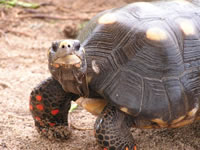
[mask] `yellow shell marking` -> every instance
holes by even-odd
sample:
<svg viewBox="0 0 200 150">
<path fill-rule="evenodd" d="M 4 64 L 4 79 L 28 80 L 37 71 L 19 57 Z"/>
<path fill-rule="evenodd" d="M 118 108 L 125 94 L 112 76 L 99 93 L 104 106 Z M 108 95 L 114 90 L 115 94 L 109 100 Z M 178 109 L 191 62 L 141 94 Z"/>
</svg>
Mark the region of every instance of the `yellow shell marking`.
<svg viewBox="0 0 200 150">
<path fill-rule="evenodd" d="M 143 127 L 141 128 L 144 129 L 142 128 L 146 129 L 152 129 L 154 127 L 150 126 L 145 126 Z"/>
<path fill-rule="evenodd" d="M 143 8 L 144 10 L 148 10 L 157 9 L 157 7 L 156 7 L 152 4 L 148 2 L 136 2 L 138 3 L 133 3 L 134 6 L 137 6 Z"/>
<path fill-rule="evenodd" d="M 161 119 L 158 118 L 156 119 L 151 120 L 151 121 L 156 123 L 161 127 L 167 127 L 168 126 L 167 122 L 166 122 Z"/>
<path fill-rule="evenodd" d="M 182 127 L 189 124 L 193 123 L 194 119 L 189 119 L 187 120 L 188 119 L 184 120 L 178 123 L 174 124 L 173 124 L 169 127 L 173 128 Z"/>
<path fill-rule="evenodd" d="M 189 2 L 185 0 L 175 0 L 174 2 L 181 4 L 188 4 Z"/>
<path fill-rule="evenodd" d="M 106 13 L 108 14 L 105 14 L 98 19 L 98 23 L 101 24 L 112 24 L 116 22 L 116 16 L 115 15 L 111 13 Z"/>
<path fill-rule="evenodd" d="M 121 108 L 120 109 L 120 110 L 126 113 L 128 113 L 128 108 L 124 107 L 123 107 Z"/>
<path fill-rule="evenodd" d="M 131 113 L 127 110 L 129 109 L 125 107 L 121 107 L 120 109 L 121 111 L 131 115 Z"/>
<path fill-rule="evenodd" d="M 198 107 L 193 108 L 189 113 L 188 111 L 188 116 L 190 117 L 194 117 L 196 114 L 198 110 Z"/>
<path fill-rule="evenodd" d="M 178 118 L 174 120 L 173 120 L 171 124 L 175 124 L 179 122 L 185 118 L 185 116 L 182 116 Z"/>
<path fill-rule="evenodd" d="M 181 29 L 185 35 L 194 35 L 195 33 L 195 28 L 193 23 L 192 22 L 192 21 L 185 19 L 179 19 L 178 22 Z"/>
<path fill-rule="evenodd" d="M 146 33 L 146 37 L 151 40 L 156 41 L 160 41 L 168 39 L 167 38 L 167 34 L 165 30 L 164 32 L 164 30 L 157 27 L 151 27 L 153 28 L 149 28 Z"/>
</svg>

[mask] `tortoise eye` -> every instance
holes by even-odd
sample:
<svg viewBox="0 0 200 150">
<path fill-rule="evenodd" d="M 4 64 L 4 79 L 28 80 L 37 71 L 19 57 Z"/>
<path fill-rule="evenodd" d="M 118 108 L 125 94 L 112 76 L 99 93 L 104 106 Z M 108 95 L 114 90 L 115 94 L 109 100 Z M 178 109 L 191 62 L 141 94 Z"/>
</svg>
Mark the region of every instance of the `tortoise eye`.
<svg viewBox="0 0 200 150">
<path fill-rule="evenodd" d="M 57 42 L 53 42 L 52 44 L 52 48 L 54 52 L 56 52 L 58 48 L 58 43 Z"/>
</svg>

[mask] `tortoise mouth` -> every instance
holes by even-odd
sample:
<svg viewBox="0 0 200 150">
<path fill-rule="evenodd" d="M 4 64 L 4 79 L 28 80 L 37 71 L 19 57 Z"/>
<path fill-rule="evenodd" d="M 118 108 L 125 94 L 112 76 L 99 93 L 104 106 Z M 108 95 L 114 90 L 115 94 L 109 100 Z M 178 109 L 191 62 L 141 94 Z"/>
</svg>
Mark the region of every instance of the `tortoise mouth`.
<svg viewBox="0 0 200 150">
<path fill-rule="evenodd" d="M 58 48 L 51 48 L 51 52 L 49 56 L 49 69 L 53 77 L 57 80 L 58 80 L 62 87 L 66 92 L 68 92 L 84 96 L 88 96 L 89 94 L 87 79 L 87 65 L 85 55 L 85 51 L 83 47 L 78 47 L 77 49 L 66 47 L 62 47 Z M 55 46 L 59 46 L 62 41 L 55 43 Z"/>
<path fill-rule="evenodd" d="M 82 64 L 82 60 L 81 59 L 78 55 L 74 54 L 70 54 L 66 55 L 62 57 L 57 58 L 52 64 L 52 66 L 56 67 L 57 68 L 61 67 L 68 68 L 72 68 L 70 67 L 74 66 L 78 68 L 80 68 Z"/>
</svg>

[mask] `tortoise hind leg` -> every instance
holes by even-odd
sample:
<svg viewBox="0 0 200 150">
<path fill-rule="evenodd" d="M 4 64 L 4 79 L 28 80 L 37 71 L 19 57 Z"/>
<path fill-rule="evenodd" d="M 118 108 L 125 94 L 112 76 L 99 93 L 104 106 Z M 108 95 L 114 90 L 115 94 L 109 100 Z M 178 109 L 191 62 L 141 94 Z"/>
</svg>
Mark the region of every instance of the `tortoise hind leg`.
<svg viewBox="0 0 200 150">
<path fill-rule="evenodd" d="M 133 124 L 131 117 L 115 108 L 114 106 L 108 106 L 110 105 L 106 106 L 102 112 L 98 117 L 95 123 L 95 136 L 99 145 L 105 150 L 136 150 L 136 148 L 133 137 L 130 131 L 130 128 Z"/>
<path fill-rule="evenodd" d="M 37 87 L 35 87 L 31 93 L 30 100 L 30 110 L 34 120 L 37 131 L 42 135 L 46 137 L 51 139 L 54 138 L 66 139 L 70 136 L 70 132 L 68 128 L 68 111 L 70 108 L 71 101 L 75 96 L 69 93 L 66 93 L 58 82 L 52 78 L 49 78 L 44 81 L 40 83 Z"/>
</svg>

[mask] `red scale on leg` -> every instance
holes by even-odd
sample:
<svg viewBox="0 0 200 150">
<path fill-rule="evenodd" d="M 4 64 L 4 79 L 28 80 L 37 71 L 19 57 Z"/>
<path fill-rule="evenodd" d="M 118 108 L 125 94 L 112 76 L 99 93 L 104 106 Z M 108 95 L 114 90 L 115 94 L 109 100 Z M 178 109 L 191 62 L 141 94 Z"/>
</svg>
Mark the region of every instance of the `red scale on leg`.
<svg viewBox="0 0 200 150">
<path fill-rule="evenodd" d="M 44 126 L 44 124 L 41 119 L 40 117 L 36 116 L 35 119 L 36 120 L 40 123 L 41 126 Z"/>
<path fill-rule="evenodd" d="M 31 110 L 33 110 L 33 107 L 30 103 L 29 108 Z"/>
<path fill-rule="evenodd" d="M 55 123 L 50 123 L 48 124 L 52 127 L 55 126 Z"/>
<path fill-rule="evenodd" d="M 39 123 L 40 123 L 40 126 L 44 126 L 44 124 L 41 120 Z"/>
<path fill-rule="evenodd" d="M 53 115 L 57 115 L 59 113 L 59 109 L 55 109 L 51 111 L 52 116 Z"/>
<path fill-rule="evenodd" d="M 41 130 L 43 133 L 47 133 L 47 129 L 43 129 Z"/>
<path fill-rule="evenodd" d="M 44 109 L 43 105 L 42 104 L 38 104 L 37 106 L 36 104 L 36 108 L 41 111 L 45 110 Z"/>
<path fill-rule="evenodd" d="M 42 100 L 42 96 L 38 95 L 36 95 L 36 100 L 41 101 Z"/>
<path fill-rule="evenodd" d="M 39 118 L 41 117 L 36 116 L 35 119 L 38 121 L 42 120 Z"/>
<path fill-rule="evenodd" d="M 66 139 L 69 135 L 68 136 L 69 132 L 64 132 L 62 131 L 66 131 L 68 123 L 67 120 L 67 115 L 69 107 L 71 100 L 71 93 L 66 93 L 62 88 L 62 87 L 59 82 L 56 81 L 52 78 L 48 78 L 36 87 L 35 87 L 31 93 L 30 98 L 29 108 L 34 110 L 29 111 L 31 112 L 34 119 L 35 125 L 40 134 L 41 134 L 51 139 L 52 139 L 52 136 L 56 138 Z M 57 125 L 61 131 L 57 131 Z M 49 96 L 47 95 L 55 95 L 55 97 Z"/>
</svg>

